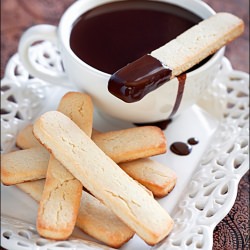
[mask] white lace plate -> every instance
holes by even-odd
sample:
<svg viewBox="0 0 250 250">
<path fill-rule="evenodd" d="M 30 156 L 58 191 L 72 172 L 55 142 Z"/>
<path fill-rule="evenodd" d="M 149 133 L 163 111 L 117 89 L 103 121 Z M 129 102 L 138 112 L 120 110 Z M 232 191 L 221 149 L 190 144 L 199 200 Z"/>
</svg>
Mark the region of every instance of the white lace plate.
<svg viewBox="0 0 250 250">
<path fill-rule="evenodd" d="M 194 250 L 207 250 L 212 249 L 214 228 L 226 215 L 233 205 L 236 197 L 238 184 L 242 176 L 247 172 L 249 165 L 248 155 L 249 137 L 249 74 L 233 70 L 229 61 L 224 57 L 222 67 L 217 77 L 199 103 L 195 105 L 176 118 L 169 126 L 165 132 L 169 146 L 174 141 L 186 141 L 193 136 L 199 138 L 199 144 L 194 146 L 191 154 L 187 156 L 180 156 L 173 154 L 170 150 L 165 154 L 154 158 L 177 171 L 178 181 L 175 189 L 166 197 L 158 200 L 174 219 L 175 223 L 174 229 L 168 237 L 159 244 L 153 247 L 148 246 L 136 235 L 120 249 L 125 250 L 131 249 L 136 250 L 152 249 L 157 250 L 169 249 Z M 55 110 L 60 99 L 69 89 L 53 86 L 29 75 L 20 62 L 17 53 L 8 62 L 5 75 L 1 82 L 1 153 L 5 153 L 15 149 L 15 138 L 19 130 L 47 110 Z M 13 186 L 9 187 L 1 185 L 1 245 L 8 249 L 23 250 L 90 249 L 110 249 L 86 235 L 76 228 L 71 238 L 66 241 L 52 241 L 42 238 L 37 234 L 35 226 L 37 207 L 37 203 L 19 189 Z M 46 42 L 31 47 L 30 54 L 34 63 L 52 70 L 63 70 L 57 48 Z M 134 126 L 133 125 L 109 118 L 95 111 L 94 124 L 95 128 L 104 131 Z"/>
</svg>

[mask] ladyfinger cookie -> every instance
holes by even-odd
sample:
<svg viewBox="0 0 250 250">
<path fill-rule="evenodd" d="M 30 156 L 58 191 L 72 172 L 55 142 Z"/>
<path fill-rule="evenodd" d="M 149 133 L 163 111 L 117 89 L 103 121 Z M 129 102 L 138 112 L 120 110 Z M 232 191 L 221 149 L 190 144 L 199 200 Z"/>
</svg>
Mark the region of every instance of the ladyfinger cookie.
<svg viewBox="0 0 250 250">
<path fill-rule="evenodd" d="M 10 185 L 31 180 L 35 180 L 45 178 L 47 169 L 47 166 L 49 158 L 49 154 L 47 150 L 42 147 L 32 148 L 28 149 L 15 151 L 5 154 L 1 155 L 1 179 L 2 183 L 6 185 Z"/>
<path fill-rule="evenodd" d="M 158 88 L 169 80 L 179 76 L 206 58 L 214 53 L 222 47 L 242 34 L 244 29 L 244 24 L 242 20 L 232 14 L 226 13 L 219 13 L 212 16 L 187 30 L 176 38 L 167 43 L 161 47 L 151 52 L 126 65 L 114 73 L 110 78 L 108 84 L 108 89 L 111 94 L 124 101 L 129 103 L 141 100 L 144 96 Z M 183 79 L 187 76 L 184 74 Z"/>
<path fill-rule="evenodd" d="M 79 209 L 82 191 L 82 183 L 77 179 L 59 162 L 51 155 L 48 165 L 45 184 L 42 197 L 39 206 L 37 220 L 37 229 L 40 235 L 47 238 L 59 240 L 68 238 L 73 231 L 76 222 L 77 214 Z M 92 102 L 89 96 L 83 93 L 75 92 L 69 92 L 63 96 L 59 104 L 58 110 L 66 115 L 90 136 L 92 131 L 93 113 L 93 107 Z"/>
<path fill-rule="evenodd" d="M 93 122 L 93 104 L 90 96 L 84 93 L 78 92 L 67 92 L 63 97 L 60 102 L 57 110 L 61 112 L 67 116 L 79 126 L 87 135 L 91 136 L 92 132 Z"/>
<path fill-rule="evenodd" d="M 92 130 L 93 112 L 93 106 L 92 102 L 91 97 L 84 93 L 76 92 L 67 92 L 63 97 L 60 102 L 57 110 L 65 114 L 77 124 L 84 131 L 88 134 L 91 134 Z M 33 134 L 33 125 L 29 124 L 18 132 L 16 139 L 16 144 L 19 148 L 23 149 L 27 149 L 33 147 L 41 146 Z"/>
<path fill-rule="evenodd" d="M 150 126 L 146 126 L 142 127 L 137 127 L 120 130 L 101 133 L 95 130 L 92 136 L 92 140 L 110 157 L 117 163 L 129 161 L 161 154 L 166 152 L 166 139 L 164 133 L 158 127 Z M 33 127 L 29 126 L 23 131 L 22 129 L 19 133 L 19 137 L 25 138 L 22 140 L 18 140 L 17 145 L 21 148 L 29 148 L 34 146 L 37 141 L 31 131 Z M 68 117 L 68 114 L 64 112 L 61 112 L 67 115 Z M 27 139 L 26 134 L 28 137 Z M 126 145 L 126 147 L 123 146 Z"/>
<path fill-rule="evenodd" d="M 114 213 L 98 200 L 95 197 L 84 191 L 82 191 L 82 196 L 79 210 L 76 222 L 76 226 L 80 229 L 87 234 L 111 247 L 118 248 L 120 247 L 133 237 L 134 233 L 131 229 L 118 218 Z M 17 184 L 17 187 L 23 191 L 28 194 L 35 200 L 39 202 L 42 196 L 45 180 L 40 180 L 36 181 L 33 181 Z"/>
<path fill-rule="evenodd" d="M 34 136 L 32 131 L 33 127 L 33 125 L 31 124 L 29 124 L 18 132 L 16 139 L 16 144 L 19 148 L 23 149 L 27 149 L 29 148 L 41 146 L 37 139 Z"/>
<path fill-rule="evenodd" d="M 40 202 L 40 201 L 42 197 L 43 189 L 44 189 L 45 179 L 40 179 L 42 180 L 29 181 L 21 183 L 16 184 L 16 186 L 24 192 L 31 196 L 35 201 Z"/>
<path fill-rule="evenodd" d="M 147 188 L 152 192 L 154 196 L 159 198 L 167 195 L 174 188 L 176 183 L 177 177 L 174 171 L 160 163 L 148 158 L 140 159 L 129 162 L 123 163 L 118 164 L 127 174 Z"/>
<path fill-rule="evenodd" d="M 129 162 L 124 163 L 120 163 L 119 166 L 131 177 L 136 180 L 142 185 L 152 192 L 154 196 L 159 197 L 164 196 L 170 192 L 172 188 L 174 188 L 176 181 L 176 177 L 173 171 L 166 167 L 161 164 L 149 159 L 148 157 L 144 159 L 140 159 Z M 29 158 L 30 168 L 32 168 L 31 163 L 36 162 L 38 158 L 42 158 L 45 151 L 42 146 L 41 149 L 42 150 L 36 149 L 34 155 L 34 149 L 28 149 L 15 152 L 9 153 L 11 158 L 16 158 L 15 162 L 10 162 L 1 166 L 2 173 L 2 182 L 6 185 L 12 185 L 29 181 L 46 178 L 46 174 L 48 169 L 49 159 L 49 153 L 45 154 L 45 158 L 42 165 L 36 167 L 31 171 L 27 171 L 21 172 L 27 168 L 26 161 L 23 159 Z M 6 168 L 11 177 L 11 181 L 6 175 Z M 11 168 L 14 171 L 10 172 Z M 20 164 L 16 164 L 17 161 Z"/>
<path fill-rule="evenodd" d="M 33 132 L 35 136 L 54 156 L 65 167 L 77 178 L 80 180 L 84 187 L 109 208 L 147 243 L 150 245 L 156 244 L 169 234 L 173 226 L 173 221 L 166 211 L 159 205 L 159 203 L 134 180 L 130 177 L 110 158 L 73 122 L 68 117 L 57 111 L 51 111 L 42 115 L 35 123 L 33 128 Z"/>
<path fill-rule="evenodd" d="M 142 127 L 137 127 L 120 130 L 94 134 L 92 137 L 92 139 L 111 159 L 117 163 L 125 162 L 141 158 L 149 157 L 154 155 L 161 154 L 166 152 L 166 139 L 164 134 L 162 130 L 155 126 L 146 126 Z"/>
<path fill-rule="evenodd" d="M 123 222 L 107 207 L 101 202 L 89 193 L 83 191 L 83 195 L 76 223 L 76 226 L 80 228 L 82 231 L 95 238 L 114 248 L 119 248 L 134 236 L 134 231 L 131 229 Z"/>
<path fill-rule="evenodd" d="M 242 34 L 244 30 L 244 22 L 239 18 L 229 13 L 217 13 L 199 23 L 186 31 L 180 35 L 176 38 L 159 48 L 153 51 L 150 55 L 157 59 L 172 70 L 172 78 L 181 74 L 200 62 L 207 57 L 215 52 L 222 47 Z"/>
<path fill-rule="evenodd" d="M 37 226 L 37 230 L 41 236 L 51 239 L 60 240 L 67 239 L 72 233 L 75 226 L 77 216 L 80 204 L 81 197 L 82 193 L 82 184 L 75 177 L 71 175 L 67 169 L 51 155 L 49 160 L 45 183 L 44 188 L 41 199 L 39 205 L 36 226 Z"/>
</svg>

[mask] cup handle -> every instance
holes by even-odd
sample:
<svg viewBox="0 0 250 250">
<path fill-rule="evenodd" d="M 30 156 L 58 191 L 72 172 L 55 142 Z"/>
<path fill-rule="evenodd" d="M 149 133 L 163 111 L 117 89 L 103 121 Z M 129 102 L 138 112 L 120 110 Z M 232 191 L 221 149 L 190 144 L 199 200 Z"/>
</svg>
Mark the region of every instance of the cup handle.
<svg viewBox="0 0 250 250">
<path fill-rule="evenodd" d="M 29 56 L 29 50 L 30 46 L 36 42 L 43 41 L 49 41 L 56 45 L 58 44 L 57 33 L 57 27 L 52 25 L 42 24 L 40 25 L 36 25 L 26 30 L 23 34 L 20 40 L 18 47 L 18 52 L 21 62 L 31 75 L 47 82 L 50 83 L 66 87 L 72 87 L 65 73 L 61 72 L 55 72 L 51 70 L 45 68 L 39 69 L 33 64 Z"/>
</svg>

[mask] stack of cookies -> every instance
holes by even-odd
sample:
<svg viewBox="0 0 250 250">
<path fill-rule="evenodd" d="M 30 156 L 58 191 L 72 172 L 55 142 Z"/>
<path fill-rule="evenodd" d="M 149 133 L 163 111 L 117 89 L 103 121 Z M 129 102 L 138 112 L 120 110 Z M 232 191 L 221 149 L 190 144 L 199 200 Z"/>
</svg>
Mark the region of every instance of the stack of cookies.
<svg viewBox="0 0 250 250">
<path fill-rule="evenodd" d="M 166 196 L 174 187 L 177 179 L 174 171 L 150 158 L 152 156 L 166 153 L 166 139 L 163 132 L 157 127 L 151 126 L 145 126 L 107 132 L 100 132 L 93 129 L 93 106 L 91 98 L 87 94 L 76 92 L 70 92 L 61 98 L 57 111 L 49 111 L 37 119 L 33 125 L 29 125 L 19 132 L 16 143 L 21 150 L 8 153 L 1 156 L 1 182 L 6 185 L 15 185 L 39 202 L 39 206 L 37 218 L 37 231 L 43 237 L 55 240 L 64 240 L 69 238 L 76 226 L 89 235 L 111 247 L 119 248 L 136 234 L 144 240 L 148 245 L 154 245 L 160 241 L 169 234 L 173 226 L 173 220 L 155 199 Z"/>
</svg>

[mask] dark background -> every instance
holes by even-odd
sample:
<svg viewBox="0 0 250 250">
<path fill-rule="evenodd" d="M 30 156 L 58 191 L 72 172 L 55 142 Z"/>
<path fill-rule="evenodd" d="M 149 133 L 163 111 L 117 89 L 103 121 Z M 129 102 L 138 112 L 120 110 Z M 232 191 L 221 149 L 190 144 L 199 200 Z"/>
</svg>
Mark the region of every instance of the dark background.
<svg viewBox="0 0 250 250">
<path fill-rule="evenodd" d="M 57 25 L 61 15 L 68 6 L 75 1 L 71 0 L 1 0 L 1 78 L 3 78 L 7 61 L 12 55 L 16 53 L 18 44 L 20 37 L 24 30 L 33 25 L 41 23 L 45 23 Z M 249 249 L 249 171 L 242 179 L 239 185 L 238 193 L 236 201 L 229 213 L 216 227 L 214 231 L 214 241 L 213 250 L 244 250 Z M 246 28 L 244 34 L 239 38 L 227 46 L 225 55 L 230 61 L 234 69 L 249 73 L 249 0 L 204 0 L 217 12 L 229 12 L 241 17 L 245 22 Z"/>
</svg>

